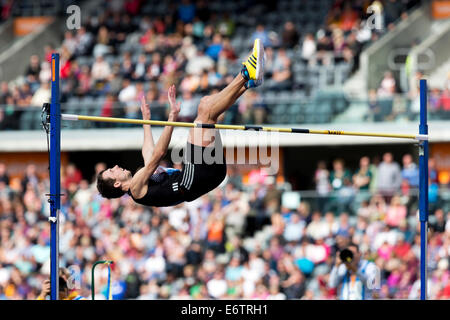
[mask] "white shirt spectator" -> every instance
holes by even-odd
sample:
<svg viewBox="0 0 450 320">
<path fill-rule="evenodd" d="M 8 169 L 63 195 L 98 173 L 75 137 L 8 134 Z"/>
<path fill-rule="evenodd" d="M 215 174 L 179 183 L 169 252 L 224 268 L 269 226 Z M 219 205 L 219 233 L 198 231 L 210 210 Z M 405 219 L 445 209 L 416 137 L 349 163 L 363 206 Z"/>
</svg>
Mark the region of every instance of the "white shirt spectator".
<svg viewBox="0 0 450 320">
<path fill-rule="evenodd" d="M 182 207 L 178 208 L 175 208 L 169 212 L 169 224 L 175 228 L 177 230 L 185 230 L 189 227 L 184 223 L 184 220 L 188 214 L 186 208 Z"/>
<path fill-rule="evenodd" d="M 286 226 L 284 233 L 284 238 L 288 241 L 298 241 L 303 237 L 304 233 L 305 226 L 305 222 L 299 219 L 297 215 L 293 215 L 292 217 L 294 217 L 293 221 L 289 222 Z"/>
<path fill-rule="evenodd" d="M 91 74 L 93 79 L 96 80 L 104 80 L 111 74 L 111 70 L 109 65 L 107 61 L 103 60 L 102 56 L 96 58 L 98 59 L 93 63 Z"/>
<path fill-rule="evenodd" d="M 122 89 L 119 93 L 118 97 L 119 101 L 124 102 L 124 103 L 134 101 L 136 97 L 137 93 L 136 87 L 135 86 L 130 84 L 126 87 Z"/>
<path fill-rule="evenodd" d="M 392 230 L 388 231 L 384 231 L 380 232 L 376 235 L 374 240 L 373 243 L 373 250 L 378 250 L 384 242 L 388 242 L 389 245 L 395 245 L 397 241 L 398 235 L 397 231 L 395 230 Z"/>
<path fill-rule="evenodd" d="M 316 52 L 316 44 L 313 37 L 306 37 L 303 42 L 302 47 L 302 58 L 306 60 L 307 60 L 311 59 Z"/>
<path fill-rule="evenodd" d="M 43 105 L 43 103 L 49 103 L 51 99 L 51 91 L 48 85 L 48 83 L 42 84 L 36 91 L 33 96 L 31 100 L 31 105 L 34 106 L 39 106 L 39 107 Z"/>
<path fill-rule="evenodd" d="M 212 297 L 216 298 L 220 298 L 224 296 L 226 294 L 227 290 L 227 284 L 226 280 L 222 279 L 217 279 L 215 278 L 207 282 L 207 288 L 208 292 Z"/>
<path fill-rule="evenodd" d="M 214 67 L 214 60 L 208 56 L 204 54 L 201 54 L 196 56 L 189 60 L 186 66 L 186 72 L 189 74 L 197 75 L 201 75 L 202 71 L 204 70 L 208 70 Z"/>
<path fill-rule="evenodd" d="M 160 274 L 164 272 L 165 270 L 166 264 L 165 260 L 163 256 L 155 255 L 146 260 L 144 268 L 145 268 L 146 272 L 148 272 L 151 274 Z"/>
<path fill-rule="evenodd" d="M 307 226 L 306 230 L 306 234 L 315 240 L 320 239 L 322 239 L 326 237 L 330 234 L 330 229 L 328 225 L 325 221 L 313 221 Z"/>
</svg>

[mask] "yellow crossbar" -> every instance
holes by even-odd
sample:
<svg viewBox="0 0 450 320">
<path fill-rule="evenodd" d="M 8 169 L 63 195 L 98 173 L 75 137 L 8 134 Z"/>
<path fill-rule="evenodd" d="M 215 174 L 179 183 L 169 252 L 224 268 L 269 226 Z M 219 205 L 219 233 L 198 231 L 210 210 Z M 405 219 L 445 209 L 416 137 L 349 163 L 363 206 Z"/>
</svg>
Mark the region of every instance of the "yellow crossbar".
<svg viewBox="0 0 450 320">
<path fill-rule="evenodd" d="M 358 132 L 334 130 L 316 130 L 312 129 L 290 128 L 270 127 L 251 125 L 236 125 L 214 124 L 203 124 L 187 122 L 176 122 L 153 120 L 129 119 L 121 118 L 90 116 L 66 114 L 62 114 L 62 120 L 73 120 L 71 121 L 81 120 L 101 122 L 126 123 L 133 124 L 145 124 L 161 126 L 190 127 L 217 129 L 244 130 L 269 131 L 279 132 L 313 134 L 335 135 L 356 136 L 378 137 L 389 138 L 395 138 L 421 140 L 428 140 L 428 135 L 412 134 L 383 133 L 363 132 Z"/>
</svg>

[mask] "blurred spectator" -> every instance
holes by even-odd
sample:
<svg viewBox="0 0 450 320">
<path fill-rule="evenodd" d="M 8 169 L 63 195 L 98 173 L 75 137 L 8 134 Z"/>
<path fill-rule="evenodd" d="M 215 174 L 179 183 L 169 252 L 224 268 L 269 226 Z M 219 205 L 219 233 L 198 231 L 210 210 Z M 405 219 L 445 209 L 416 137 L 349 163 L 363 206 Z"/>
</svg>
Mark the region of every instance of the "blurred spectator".
<svg viewBox="0 0 450 320">
<path fill-rule="evenodd" d="M 30 102 L 32 106 L 42 107 L 43 103 L 50 103 L 51 97 L 50 83 L 48 81 L 41 83 L 41 86 L 35 92 Z"/>
<path fill-rule="evenodd" d="M 292 75 L 291 66 L 291 59 L 287 56 L 285 48 L 280 48 L 277 54 L 273 64 L 273 69 L 272 78 L 267 82 L 267 86 L 273 89 L 280 90 L 288 90 L 291 86 L 291 79 Z"/>
<path fill-rule="evenodd" d="M 196 11 L 196 7 L 194 3 L 191 2 L 193 1 L 187 0 L 182 0 L 180 5 L 178 7 L 178 15 L 181 20 L 185 23 L 193 22 L 191 21 L 195 18 Z"/>
<path fill-rule="evenodd" d="M 401 184 L 401 170 L 399 165 L 394 161 L 391 153 L 388 152 L 383 155 L 383 160 L 380 164 L 377 171 L 377 189 L 384 197 L 388 202 L 392 196 L 399 188 Z"/>
<path fill-rule="evenodd" d="M 345 31 L 349 31 L 353 28 L 355 27 L 358 17 L 358 13 L 354 10 L 353 10 L 351 2 L 347 1 L 344 5 L 344 8 L 340 16 L 340 22 L 339 26 L 341 30 Z"/>
<path fill-rule="evenodd" d="M 370 161 L 369 157 L 365 156 L 360 159 L 360 165 L 359 169 L 353 176 L 353 182 L 355 187 L 360 190 L 369 190 L 369 186 L 372 178 L 372 174 L 370 170 Z"/>
<path fill-rule="evenodd" d="M 377 95 L 381 98 L 392 98 L 395 93 L 396 89 L 396 82 L 391 71 L 386 71 L 383 78 L 377 91 Z"/>
<path fill-rule="evenodd" d="M 393 196 L 390 203 L 389 207 L 387 210 L 385 220 L 386 224 L 391 227 L 399 227 L 402 222 L 406 219 L 407 213 L 407 209 L 401 202 L 401 198 L 398 196 Z"/>
<path fill-rule="evenodd" d="M 80 56 L 87 55 L 89 54 L 92 48 L 93 43 L 93 39 L 92 34 L 91 34 L 85 30 L 87 29 L 83 26 L 81 26 L 81 28 L 77 30 L 76 37 L 77 44 L 76 49 L 74 53 L 76 56 Z"/>
<path fill-rule="evenodd" d="M 365 118 L 365 119 L 370 121 L 379 122 L 384 120 L 384 116 L 381 109 L 380 103 L 379 103 L 377 94 L 376 90 L 372 89 L 370 90 L 369 91 L 369 95 L 368 100 L 369 98 L 368 104 L 369 106 L 368 113 Z"/>
<path fill-rule="evenodd" d="M 316 55 L 314 56 L 314 60 L 310 60 L 310 64 L 312 61 L 312 65 L 329 65 L 332 63 L 333 53 L 334 48 L 330 38 L 326 33 L 325 31 L 321 29 L 317 33 Z"/>
<path fill-rule="evenodd" d="M 293 241 L 294 242 L 298 242 L 303 237 L 306 223 L 305 222 L 305 221 L 300 220 L 300 218 L 298 214 L 292 214 L 290 220 L 289 224 L 286 226 L 285 231 L 283 235 L 284 239 L 289 242 Z"/>
<path fill-rule="evenodd" d="M 336 191 L 342 188 L 344 184 L 344 180 L 350 178 L 350 171 L 344 167 L 344 163 L 342 159 L 337 159 L 333 161 L 333 170 L 331 171 L 330 178 L 330 183 L 334 191 Z"/>
<path fill-rule="evenodd" d="M 66 47 L 68 51 L 72 54 L 75 52 L 77 45 L 77 41 L 74 36 L 72 32 L 73 31 L 66 31 L 64 34 L 64 39 L 62 43 L 62 45 Z"/>
<path fill-rule="evenodd" d="M 220 53 L 223 47 L 222 42 L 222 36 L 218 33 L 214 35 L 212 43 L 208 46 L 205 52 L 208 56 L 209 56 L 215 61 L 217 61 Z"/>
<path fill-rule="evenodd" d="M 106 60 L 104 60 L 103 56 L 97 56 L 94 63 L 93 63 L 91 72 L 92 78 L 95 81 L 103 81 L 107 79 L 111 72 L 111 70 L 109 64 Z"/>
<path fill-rule="evenodd" d="M 31 84 L 39 81 L 39 75 L 41 70 L 40 61 L 39 57 L 36 55 L 32 55 L 30 58 L 30 62 L 25 72 L 25 75 L 27 82 Z"/>
<path fill-rule="evenodd" d="M 306 62 L 310 64 L 313 57 L 316 52 L 316 42 L 315 42 L 313 34 L 309 33 L 307 33 L 303 41 L 302 46 L 302 57 Z"/>
<path fill-rule="evenodd" d="M 259 38 L 264 46 L 265 47 L 270 47 L 272 44 L 270 39 L 269 34 L 265 29 L 265 26 L 262 24 L 258 24 L 256 27 L 256 29 L 251 36 L 251 44 L 249 45 L 253 46 L 253 43 L 255 39 Z"/>
<path fill-rule="evenodd" d="M 201 50 L 197 50 L 197 55 L 194 57 L 188 60 L 188 62 L 186 66 L 186 71 L 188 74 L 195 75 L 200 75 L 203 70 L 207 70 L 213 67 L 214 65 L 214 60 L 212 59 L 208 56 Z"/>
<path fill-rule="evenodd" d="M 419 186 L 419 170 L 418 166 L 414 163 L 411 155 L 409 154 L 405 154 L 402 159 L 403 163 L 403 168 L 401 174 L 403 179 L 407 180 L 410 187 L 414 188 L 418 188 Z"/>
<path fill-rule="evenodd" d="M 234 33 L 235 29 L 235 23 L 228 12 L 224 12 L 222 19 L 219 22 L 217 26 L 217 32 L 218 32 L 223 36 L 227 37 L 231 37 Z"/>
<path fill-rule="evenodd" d="M 197 114 L 198 100 L 194 98 L 191 92 L 192 91 L 185 90 L 187 91 L 183 91 L 182 96 L 181 106 L 181 110 L 179 114 L 179 121 L 186 122 L 192 122 L 195 118 Z"/>
<path fill-rule="evenodd" d="M 289 21 L 284 24 L 282 35 L 282 46 L 286 48 L 292 48 L 298 44 L 299 42 L 299 34 L 295 26 L 292 21 Z"/>
<path fill-rule="evenodd" d="M 303 275 L 300 271 L 296 270 L 295 269 L 287 280 L 283 281 L 282 286 L 287 299 L 297 299 L 301 298 L 304 294 L 306 289 L 305 286 L 305 279 Z"/>
</svg>

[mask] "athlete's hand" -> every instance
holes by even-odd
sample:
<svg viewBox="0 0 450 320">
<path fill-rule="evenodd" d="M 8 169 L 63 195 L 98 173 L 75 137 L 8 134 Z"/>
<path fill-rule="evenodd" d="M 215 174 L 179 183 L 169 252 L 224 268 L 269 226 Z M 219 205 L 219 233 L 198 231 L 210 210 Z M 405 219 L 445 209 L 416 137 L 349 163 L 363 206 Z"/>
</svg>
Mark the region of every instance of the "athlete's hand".
<svg viewBox="0 0 450 320">
<path fill-rule="evenodd" d="M 151 118 L 151 113 L 149 105 L 146 103 L 145 94 L 141 97 L 141 108 L 142 116 L 143 120 L 150 120 Z"/>
<path fill-rule="evenodd" d="M 169 120 L 170 119 L 172 120 L 170 121 L 175 121 L 180 111 L 181 102 L 176 103 L 176 90 L 175 85 L 171 85 L 168 91 L 168 99 L 170 106 Z"/>
</svg>

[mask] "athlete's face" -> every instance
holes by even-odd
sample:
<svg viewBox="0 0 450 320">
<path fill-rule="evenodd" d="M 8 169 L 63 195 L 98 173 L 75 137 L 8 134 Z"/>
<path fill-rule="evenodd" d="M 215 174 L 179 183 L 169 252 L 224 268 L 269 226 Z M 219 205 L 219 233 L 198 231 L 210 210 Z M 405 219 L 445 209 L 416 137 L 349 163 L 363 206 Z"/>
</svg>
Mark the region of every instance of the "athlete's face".
<svg viewBox="0 0 450 320">
<path fill-rule="evenodd" d="M 113 167 L 106 170 L 103 174 L 103 178 L 106 179 L 111 179 L 115 180 L 116 183 L 120 183 L 127 180 L 132 176 L 130 171 L 120 167 L 117 165 Z"/>
</svg>

